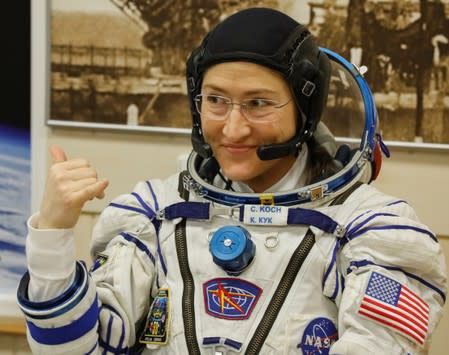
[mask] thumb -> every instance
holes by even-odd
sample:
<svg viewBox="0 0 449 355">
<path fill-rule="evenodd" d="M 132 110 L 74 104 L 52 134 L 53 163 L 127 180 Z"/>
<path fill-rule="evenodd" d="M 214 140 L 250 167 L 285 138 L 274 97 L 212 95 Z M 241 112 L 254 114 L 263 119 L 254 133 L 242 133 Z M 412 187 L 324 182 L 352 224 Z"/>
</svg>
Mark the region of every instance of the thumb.
<svg viewBox="0 0 449 355">
<path fill-rule="evenodd" d="M 64 151 L 61 147 L 54 145 L 52 145 L 49 150 L 53 161 L 53 163 L 58 163 L 62 162 L 67 161 L 67 157 Z"/>
</svg>

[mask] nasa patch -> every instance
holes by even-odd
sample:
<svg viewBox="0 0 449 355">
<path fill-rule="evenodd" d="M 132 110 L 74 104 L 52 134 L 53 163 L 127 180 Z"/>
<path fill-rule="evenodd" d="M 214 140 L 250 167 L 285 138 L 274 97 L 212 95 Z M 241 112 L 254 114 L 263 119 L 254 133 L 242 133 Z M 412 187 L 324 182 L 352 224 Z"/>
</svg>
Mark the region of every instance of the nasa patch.
<svg viewBox="0 0 449 355">
<path fill-rule="evenodd" d="M 304 355 L 320 354 L 324 355 L 328 355 L 331 346 L 337 341 L 338 337 L 338 332 L 334 324 L 330 319 L 322 317 L 311 320 L 304 330 L 303 335 L 301 341 L 296 347 L 301 349 Z"/>
<path fill-rule="evenodd" d="M 239 320 L 248 319 L 257 302 L 263 289 L 252 283 L 238 278 L 217 278 L 208 281 L 203 284 L 203 292 L 206 312 L 211 316 L 224 319 Z"/>
</svg>

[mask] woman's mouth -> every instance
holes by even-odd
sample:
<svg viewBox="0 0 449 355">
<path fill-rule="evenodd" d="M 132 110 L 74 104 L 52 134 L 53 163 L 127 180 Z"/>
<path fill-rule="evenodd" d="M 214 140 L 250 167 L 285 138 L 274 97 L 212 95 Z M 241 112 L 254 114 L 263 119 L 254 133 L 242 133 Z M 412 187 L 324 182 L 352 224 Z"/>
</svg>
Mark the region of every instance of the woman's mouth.
<svg viewBox="0 0 449 355">
<path fill-rule="evenodd" d="M 245 153 L 250 151 L 256 148 L 258 146 L 251 145 L 247 145 L 229 144 L 223 144 L 222 147 L 228 152 L 234 154 Z"/>
</svg>

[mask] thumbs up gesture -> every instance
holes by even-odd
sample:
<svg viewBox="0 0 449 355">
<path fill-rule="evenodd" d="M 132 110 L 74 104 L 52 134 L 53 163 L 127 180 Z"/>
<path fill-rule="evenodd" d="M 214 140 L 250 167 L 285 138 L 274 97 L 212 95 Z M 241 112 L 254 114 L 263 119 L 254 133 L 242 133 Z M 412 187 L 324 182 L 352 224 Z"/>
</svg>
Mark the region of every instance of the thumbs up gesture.
<svg viewBox="0 0 449 355">
<path fill-rule="evenodd" d="M 104 192 L 109 183 L 108 179 L 99 179 L 96 171 L 85 159 L 78 159 L 68 160 L 64 150 L 58 146 L 51 146 L 50 152 L 53 162 L 48 173 L 44 195 L 40 210 L 40 215 L 38 225 L 38 229 L 62 229 L 74 227 L 78 220 L 83 206 L 86 202 L 95 198 L 104 198 Z"/>
</svg>

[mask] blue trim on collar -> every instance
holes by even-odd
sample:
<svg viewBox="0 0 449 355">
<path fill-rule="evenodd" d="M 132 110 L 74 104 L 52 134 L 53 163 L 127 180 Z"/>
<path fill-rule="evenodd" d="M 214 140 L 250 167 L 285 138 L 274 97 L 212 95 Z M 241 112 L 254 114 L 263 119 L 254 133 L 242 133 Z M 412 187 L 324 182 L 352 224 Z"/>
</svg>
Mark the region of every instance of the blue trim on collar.
<svg viewBox="0 0 449 355">
<path fill-rule="evenodd" d="M 204 182 L 196 181 L 194 177 L 191 177 L 194 186 L 193 189 L 196 194 L 207 200 L 228 206 L 243 205 L 247 204 L 252 205 L 257 205 L 261 204 L 261 196 L 268 195 L 273 199 L 273 203 L 278 206 L 292 206 L 313 201 L 311 197 L 311 190 L 322 186 L 324 197 L 328 194 L 343 188 L 354 180 L 361 170 L 358 164 L 354 164 L 351 168 L 346 171 L 336 178 L 323 180 L 316 184 L 286 192 L 248 193 L 242 193 L 232 192 L 217 188 Z M 193 151 L 189 159 L 194 159 Z M 360 157 L 359 161 L 365 158 Z"/>
</svg>

